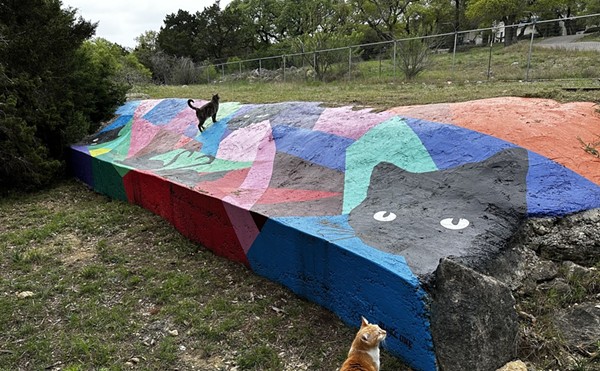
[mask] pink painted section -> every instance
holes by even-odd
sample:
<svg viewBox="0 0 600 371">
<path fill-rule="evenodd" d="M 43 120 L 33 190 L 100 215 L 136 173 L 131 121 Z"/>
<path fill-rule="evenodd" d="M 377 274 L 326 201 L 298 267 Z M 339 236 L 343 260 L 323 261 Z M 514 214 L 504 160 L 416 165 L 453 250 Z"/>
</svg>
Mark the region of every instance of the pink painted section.
<svg viewBox="0 0 600 371">
<path fill-rule="evenodd" d="M 386 112 L 375 113 L 370 109 L 352 110 L 352 107 L 347 107 L 331 108 L 325 109 L 313 129 L 331 134 L 353 139 L 357 139 L 363 136 L 369 130 L 373 127 L 393 116 L 392 112 L 384 111 Z"/>
<path fill-rule="evenodd" d="M 155 100 L 145 100 L 140 103 L 136 109 L 133 116 L 134 118 L 134 122 L 142 117 L 151 110 L 159 103 L 163 100 L 157 99 L 153 99 Z"/>
<path fill-rule="evenodd" d="M 140 150 L 144 149 L 161 130 L 161 128 L 141 118 L 139 118 L 133 121 L 131 131 L 131 138 L 129 150 L 127 156 L 129 158 L 135 156 Z"/>
<path fill-rule="evenodd" d="M 255 223 L 249 211 L 240 208 L 224 202 L 224 207 L 228 215 L 234 229 L 239 242 L 245 254 L 247 253 L 260 232 Z"/>
<path fill-rule="evenodd" d="M 242 249 L 246 254 L 260 232 L 248 210 L 258 201 L 268 187 L 270 182 L 273 166 L 273 160 L 276 150 L 269 121 L 264 121 L 238 130 L 223 140 L 220 145 L 217 154 L 217 158 L 233 161 L 254 161 L 244 180 L 241 184 L 235 182 L 236 179 L 229 179 L 229 184 L 225 185 L 223 180 L 220 191 L 229 194 L 222 200 Z M 238 171 L 237 175 L 243 174 Z"/>
<path fill-rule="evenodd" d="M 232 133 L 221 141 L 216 157 L 220 159 L 232 161 L 240 161 L 245 162 L 254 161 L 260 145 L 265 145 L 261 143 L 263 138 L 267 136 L 271 136 L 271 129 L 269 121 L 264 121 L 250 125 L 244 128 L 239 129 Z"/>
<path fill-rule="evenodd" d="M 209 194 L 219 199 L 223 199 L 227 196 L 238 190 L 248 175 L 250 169 L 240 169 L 231 171 L 221 178 L 214 181 L 205 181 L 194 187 L 194 189 L 200 192 Z"/>
<path fill-rule="evenodd" d="M 179 139 L 179 140 L 175 145 L 174 147 L 176 148 L 180 148 L 184 147 L 190 143 L 190 142 L 194 141 L 194 143 L 198 143 L 196 141 L 191 138 L 183 136 Z"/>
<path fill-rule="evenodd" d="M 401 116 L 412 118 L 417 118 L 442 123 L 452 123 L 452 115 L 451 104 L 442 103 L 442 104 L 421 105 L 396 107 L 388 111 Z"/>
<path fill-rule="evenodd" d="M 257 141 L 259 144 L 255 150 L 255 159 L 247 177 L 240 186 L 239 193 L 233 193 L 224 199 L 224 202 L 232 204 L 248 210 L 256 203 L 268 188 L 271 178 L 273 167 L 273 163 L 276 151 L 276 146 L 270 128 L 267 123 L 268 131 L 263 132 L 263 138 Z"/>
<path fill-rule="evenodd" d="M 198 121 L 194 110 L 186 108 L 173 118 L 164 128 L 167 130 L 183 135 L 190 125 L 197 126 Z"/>
</svg>

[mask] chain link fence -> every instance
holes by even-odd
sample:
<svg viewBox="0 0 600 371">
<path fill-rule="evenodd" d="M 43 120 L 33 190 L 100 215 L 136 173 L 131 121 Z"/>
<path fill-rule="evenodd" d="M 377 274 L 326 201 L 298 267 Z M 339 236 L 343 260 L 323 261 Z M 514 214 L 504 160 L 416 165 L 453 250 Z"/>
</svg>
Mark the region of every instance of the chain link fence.
<svg viewBox="0 0 600 371">
<path fill-rule="evenodd" d="M 241 81 L 285 82 L 316 81 L 377 81 L 381 82 L 403 80 L 430 82 L 459 81 L 519 81 L 600 78 L 600 13 L 585 16 L 548 20 L 539 20 L 509 25 L 498 24 L 492 27 L 366 44 L 243 60 L 235 58 L 223 63 L 195 66 L 195 83 L 202 83 Z M 506 39 L 511 37 L 517 41 L 505 44 Z"/>
</svg>

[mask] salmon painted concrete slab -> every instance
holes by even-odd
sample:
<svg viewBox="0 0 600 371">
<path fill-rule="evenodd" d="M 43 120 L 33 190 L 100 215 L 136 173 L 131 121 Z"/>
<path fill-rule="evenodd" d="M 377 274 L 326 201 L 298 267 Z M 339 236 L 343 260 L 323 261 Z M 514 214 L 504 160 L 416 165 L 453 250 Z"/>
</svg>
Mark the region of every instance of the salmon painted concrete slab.
<svg viewBox="0 0 600 371">
<path fill-rule="evenodd" d="M 471 268 L 490 260 L 505 246 L 527 216 L 558 216 L 600 207 L 600 161 L 582 150 L 577 137 L 589 142 L 600 136 L 600 117 L 590 103 L 560 104 L 552 101 L 515 98 L 499 98 L 465 103 L 401 107 L 382 112 L 349 107 L 327 108 L 315 102 L 288 102 L 268 105 L 221 103 L 216 123 L 208 123 L 203 134 L 198 132 L 195 114 L 182 99 L 131 101 L 117 110 L 115 119 L 88 142 L 72 146 L 70 166 L 75 175 L 97 191 L 142 206 L 170 221 L 183 235 L 232 260 L 243 263 L 257 273 L 285 285 L 298 294 L 328 308 L 349 324 L 355 324 L 362 314 L 389 331 L 386 347 L 417 370 L 436 370 L 435 348 L 431 338 L 428 287 L 440 259 L 451 256 Z"/>
</svg>

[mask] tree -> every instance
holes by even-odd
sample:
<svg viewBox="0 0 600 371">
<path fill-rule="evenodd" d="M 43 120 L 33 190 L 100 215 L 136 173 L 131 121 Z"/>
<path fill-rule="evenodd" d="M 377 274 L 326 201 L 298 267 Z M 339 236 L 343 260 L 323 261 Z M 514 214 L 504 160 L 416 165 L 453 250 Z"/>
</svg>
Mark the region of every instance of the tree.
<svg viewBox="0 0 600 371">
<path fill-rule="evenodd" d="M 111 80 L 118 84 L 125 84 L 131 87 L 135 84 L 149 82 L 151 77 L 151 73 L 149 69 L 142 64 L 140 62 L 135 54 L 128 51 L 119 45 L 102 38 L 94 38 L 96 39 L 84 42 L 82 48 L 84 53 L 87 53 L 96 70 L 106 70 L 106 78 Z"/>
<path fill-rule="evenodd" d="M 0 39 L 5 41 L 0 44 L 0 133 L 0 185 L 3 190 L 13 187 L 31 189 L 44 185 L 60 173 L 66 146 L 78 140 L 98 127 L 100 120 L 110 117 L 115 107 L 124 101 L 127 87 L 119 84 L 109 78 L 110 71 L 103 71 L 93 64 L 90 56 L 82 47 L 83 42 L 94 34 L 96 25 L 75 16 L 76 9 L 62 9 L 60 0 L 5 0 L 0 2 Z"/>
<path fill-rule="evenodd" d="M 349 35 L 333 32 L 318 32 L 313 34 L 301 36 L 295 39 L 293 51 L 306 53 L 302 55 L 305 62 L 311 66 L 315 72 L 317 79 L 322 80 L 326 79 L 335 65 L 343 62 L 345 67 L 344 71 L 347 71 L 349 50 L 345 46 L 354 45 L 362 38 L 362 34 L 355 32 Z M 339 50 L 334 50 L 321 52 L 313 54 L 307 54 L 306 51 L 310 50 L 315 51 L 329 49 L 335 49 L 342 48 Z M 357 47 L 350 52 L 354 55 L 358 54 Z"/>
<path fill-rule="evenodd" d="M 504 43 L 507 47 L 516 41 L 516 28 L 507 26 L 515 24 L 526 12 L 528 8 L 528 2 L 521 0 L 470 0 L 466 13 L 469 18 L 478 22 L 478 23 L 489 27 L 493 22 L 502 21 L 505 26 L 505 34 Z"/>
<path fill-rule="evenodd" d="M 238 55 L 242 55 L 253 52 L 256 38 L 253 33 L 254 27 L 249 24 L 239 8 L 229 7 L 221 11 L 218 0 L 212 6 L 205 8 L 203 12 L 195 14 L 204 31 L 195 37 L 195 45 L 197 49 L 205 51 L 206 57 L 201 60 L 210 59 L 225 60 L 229 57 Z"/>
<path fill-rule="evenodd" d="M 207 60 L 224 59 L 228 57 L 251 52 L 255 45 L 255 38 L 254 27 L 243 14 L 239 7 L 231 7 L 221 10 L 219 1 L 217 0 L 212 6 L 205 7 L 203 11 L 192 14 L 180 9 L 177 14 L 171 14 L 166 16 L 163 26 L 158 33 L 157 40 L 159 49 L 172 56 L 182 58 L 190 58 L 197 63 Z"/>
<path fill-rule="evenodd" d="M 201 24 L 195 15 L 193 15 L 186 11 L 181 9 L 176 13 L 170 14 L 165 17 L 164 24 L 158 32 L 157 41 L 159 48 L 168 54 L 180 57 L 188 57 L 197 60 L 201 60 L 205 57 L 202 50 L 197 50 L 196 40 L 199 35 L 204 35 L 204 32 L 208 32 L 205 24 Z"/>
<path fill-rule="evenodd" d="M 278 20 L 281 19 L 281 16 L 285 2 L 280 0 L 233 0 L 227 7 L 227 9 L 235 9 L 239 12 L 240 16 L 244 18 L 244 23 L 251 27 L 250 31 L 252 35 L 256 35 L 257 41 L 256 47 L 259 49 L 265 48 L 275 43 L 283 41 L 284 37 L 284 33 Z"/>
<path fill-rule="evenodd" d="M 589 4 L 591 5 L 595 1 L 583 0 L 532 0 L 531 3 L 530 9 L 533 14 L 542 19 L 566 18 L 564 24 L 567 34 L 570 35 L 575 34 L 576 31 L 574 22 L 568 18 L 574 15 L 579 15 L 584 13 Z M 542 26 L 545 36 L 549 35 L 548 29 L 555 29 L 554 34 L 560 35 L 560 29 L 556 23 L 554 24 L 549 24 Z M 595 4 L 599 4 L 596 0 Z"/>
<path fill-rule="evenodd" d="M 135 39 L 137 43 L 133 51 L 134 56 L 135 55 L 139 62 L 152 71 L 151 56 L 159 51 L 158 40 L 158 32 L 150 30 L 146 31 Z"/>
<path fill-rule="evenodd" d="M 405 14 L 412 1 L 410 0 L 353 0 L 349 3 L 356 9 L 358 22 L 364 22 L 375 31 L 381 40 L 393 40 L 403 31 L 410 34 L 410 27 L 406 21 Z"/>
</svg>

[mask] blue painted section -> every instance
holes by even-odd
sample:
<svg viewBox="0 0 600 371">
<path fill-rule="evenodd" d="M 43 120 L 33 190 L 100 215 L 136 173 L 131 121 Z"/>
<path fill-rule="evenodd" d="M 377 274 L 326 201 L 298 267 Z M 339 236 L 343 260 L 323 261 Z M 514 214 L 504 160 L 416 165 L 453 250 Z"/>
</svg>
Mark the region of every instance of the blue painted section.
<svg viewBox="0 0 600 371">
<path fill-rule="evenodd" d="M 183 99 L 166 99 L 163 100 L 147 113 L 142 117 L 146 120 L 155 125 L 161 126 L 167 124 L 185 108 L 187 108 L 187 100 Z"/>
<path fill-rule="evenodd" d="M 101 133 L 113 130 L 118 128 L 123 127 L 129 123 L 133 117 L 133 115 L 123 115 L 118 117 L 115 121 L 106 127 L 101 130 L 100 133 Z"/>
<path fill-rule="evenodd" d="M 70 172 L 77 178 L 87 184 L 89 187 L 94 188 L 94 179 L 92 167 L 92 161 L 93 159 L 88 150 L 86 146 L 72 146 L 69 155 L 68 163 Z"/>
<path fill-rule="evenodd" d="M 234 115 L 229 116 L 224 118 L 217 121 L 217 122 L 210 126 L 204 132 L 200 133 L 196 130 L 197 135 L 195 139 L 203 144 L 201 149 L 201 153 L 212 156 L 216 156 L 221 140 L 224 138 L 228 130 L 228 123 Z"/>
<path fill-rule="evenodd" d="M 538 217 L 545 216 L 560 216 L 600 207 L 600 187 L 569 169 L 545 157 L 530 151 L 529 154 L 530 168 L 527 179 L 528 190 L 527 195 L 528 210 L 530 215 Z"/>
<path fill-rule="evenodd" d="M 527 177 L 527 203 L 529 216 L 559 216 L 595 208 L 600 208 L 600 187 L 569 169 L 534 152 L 529 151 L 529 169 Z M 406 119 L 409 125 L 419 137 L 429 152 L 436 165 L 441 169 L 452 168 L 466 163 L 483 161 L 501 150 L 517 146 L 506 141 L 471 130 L 451 125 L 435 123 L 417 119 Z"/>
<path fill-rule="evenodd" d="M 361 315 L 373 319 L 389 333 L 384 346 L 395 354 L 402 354 L 403 358 L 411 367 L 421 370 L 435 370 L 435 357 L 429 327 L 425 292 L 420 288 L 419 281 L 412 273 L 401 256 L 388 254 L 367 246 L 359 239 L 352 236 L 352 229 L 348 224 L 346 215 L 331 217 L 276 218 L 267 221 L 247 255 L 252 269 L 257 273 L 288 287 L 296 293 L 333 311 L 344 321 L 350 325 L 357 326 Z M 332 235 L 337 237 L 331 240 Z"/>
<path fill-rule="evenodd" d="M 419 137 L 431 156 L 437 167 L 442 170 L 452 168 L 469 163 L 483 161 L 504 149 L 511 148 L 516 146 L 512 144 L 496 138 L 478 132 L 447 124 L 442 124 L 416 119 L 406 119 L 407 123 Z"/>
<path fill-rule="evenodd" d="M 353 140 L 325 133 L 289 127 L 280 125 L 273 128 L 273 137 L 277 146 L 277 150 L 332 169 L 340 171 L 345 171 L 345 156 L 346 150 L 353 142 Z"/>
<path fill-rule="evenodd" d="M 278 125 L 288 126 L 310 130 L 312 129 L 324 110 L 324 108 L 320 106 L 320 102 L 293 102 L 289 103 L 284 103 L 287 107 L 282 111 L 272 116 L 270 120 L 272 126 L 280 126 Z"/>
<path fill-rule="evenodd" d="M 133 116 L 133 115 L 135 111 L 141 103 L 143 101 L 140 100 L 136 101 L 131 101 L 127 102 L 116 110 L 116 114 L 119 115 L 126 115 Z"/>
</svg>

